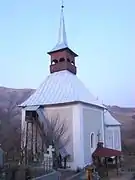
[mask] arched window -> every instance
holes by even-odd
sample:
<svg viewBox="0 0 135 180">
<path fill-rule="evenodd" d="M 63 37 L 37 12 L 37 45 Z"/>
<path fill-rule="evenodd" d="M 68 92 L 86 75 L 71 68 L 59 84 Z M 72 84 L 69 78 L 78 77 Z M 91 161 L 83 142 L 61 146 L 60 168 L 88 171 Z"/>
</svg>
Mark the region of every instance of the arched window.
<svg viewBox="0 0 135 180">
<path fill-rule="evenodd" d="M 64 58 L 60 58 L 59 61 L 60 62 L 64 62 L 66 60 Z"/>
<path fill-rule="evenodd" d="M 52 61 L 52 65 L 58 63 L 58 61 L 59 60 L 55 59 Z"/>
<path fill-rule="evenodd" d="M 94 148 L 94 133 L 91 133 L 90 140 L 90 144 L 91 148 Z"/>
</svg>

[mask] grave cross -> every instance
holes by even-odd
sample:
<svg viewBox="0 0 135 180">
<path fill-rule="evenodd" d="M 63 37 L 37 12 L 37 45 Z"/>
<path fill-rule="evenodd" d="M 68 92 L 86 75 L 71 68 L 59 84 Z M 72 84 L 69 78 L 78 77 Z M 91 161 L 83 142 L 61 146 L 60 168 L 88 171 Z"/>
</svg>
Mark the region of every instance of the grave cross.
<svg viewBox="0 0 135 180">
<path fill-rule="evenodd" d="M 98 138 L 98 142 L 100 142 L 101 138 L 101 134 L 99 129 L 97 136 Z"/>
<path fill-rule="evenodd" d="M 52 152 L 56 151 L 55 150 L 52 146 L 53 145 L 49 145 L 49 148 L 46 150 L 49 152 L 49 156 L 52 158 L 53 157 Z"/>
</svg>

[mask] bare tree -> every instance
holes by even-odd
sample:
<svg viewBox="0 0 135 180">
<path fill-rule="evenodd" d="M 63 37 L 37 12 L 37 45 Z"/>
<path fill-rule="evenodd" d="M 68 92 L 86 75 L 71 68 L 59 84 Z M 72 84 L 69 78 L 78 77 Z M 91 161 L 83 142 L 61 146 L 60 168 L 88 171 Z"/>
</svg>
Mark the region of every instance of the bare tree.
<svg viewBox="0 0 135 180">
<path fill-rule="evenodd" d="M 7 119 L 10 120 L 14 119 L 17 115 L 20 115 L 20 108 L 17 106 L 19 105 L 32 94 L 32 90 L 28 91 L 30 92 L 25 92 L 21 94 L 21 97 L 17 92 L 15 89 L 14 91 L 8 92 L 8 93 L 5 99 L 6 105 L 4 108 L 5 111 L 7 116 Z"/>
<path fill-rule="evenodd" d="M 49 145 L 53 145 L 57 152 L 59 153 L 59 152 L 63 147 L 64 149 L 69 142 L 70 138 L 70 136 L 68 134 L 68 126 L 66 125 L 66 121 L 64 120 L 60 120 L 59 116 L 58 114 L 55 118 L 51 118 L 49 121 L 49 118 L 46 118 L 46 121 L 49 123 L 46 123 L 47 125 L 44 131 L 44 134 L 45 144 L 47 148 Z"/>
<path fill-rule="evenodd" d="M 12 121 L 10 121 L 7 117 L 7 112 L 4 111 L 6 110 L 0 109 L 0 143 L 4 151 L 8 153 L 9 156 L 12 156 L 14 152 L 19 150 L 20 146 L 20 135 L 18 131 L 17 132 L 17 128 L 12 125 Z"/>
<path fill-rule="evenodd" d="M 17 90 L 5 90 L 5 95 L 1 95 L 0 112 L 0 143 L 4 151 L 8 153 L 11 157 L 14 152 L 18 152 L 17 157 L 20 151 L 21 141 L 21 112 L 19 107 L 17 106 L 20 104 L 31 95 L 33 91 L 32 90 L 20 91 L 20 92 Z"/>
<path fill-rule="evenodd" d="M 44 136 L 45 146 L 47 147 L 52 144 L 55 149 L 54 158 L 54 166 L 55 168 L 60 167 L 62 167 L 62 160 L 64 160 L 64 168 L 66 168 L 67 158 L 70 156 L 67 154 L 66 147 L 70 140 L 70 138 L 68 130 L 69 130 L 65 120 L 60 120 L 59 115 L 58 115 L 53 118 L 50 119 L 48 118 L 45 119 L 46 123 L 46 128 L 44 130 Z M 63 157 L 62 159 L 62 155 L 64 155 Z"/>
<path fill-rule="evenodd" d="M 12 92 L 10 92 L 5 100 L 6 102 L 6 107 L 4 108 L 7 116 L 7 119 L 11 120 L 13 118 L 19 113 L 17 111 L 16 113 L 17 101 L 17 100 L 15 92 L 10 93 Z"/>
</svg>

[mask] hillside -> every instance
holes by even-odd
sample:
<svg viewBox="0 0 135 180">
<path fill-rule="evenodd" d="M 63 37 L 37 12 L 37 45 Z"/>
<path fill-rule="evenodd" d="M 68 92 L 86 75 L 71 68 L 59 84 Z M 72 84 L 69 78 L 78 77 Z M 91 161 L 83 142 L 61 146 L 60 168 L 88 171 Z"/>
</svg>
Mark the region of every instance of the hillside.
<svg viewBox="0 0 135 180">
<path fill-rule="evenodd" d="M 11 148 L 12 149 L 14 144 L 17 143 L 17 148 L 18 147 L 20 146 L 20 143 L 18 143 L 20 140 L 18 134 L 20 134 L 20 127 L 21 117 L 20 108 L 16 106 L 28 98 L 34 91 L 33 89 L 14 89 L 2 87 L 0 87 L 0 121 L 1 125 L 0 126 L 2 127 L 0 133 L 0 143 L 2 146 L 6 151 Z M 123 144 L 131 150 L 135 150 L 134 146 L 135 128 L 135 118 L 133 118 L 133 115 L 135 115 L 135 108 L 122 107 L 116 106 L 106 106 L 111 113 L 113 117 L 117 119 L 122 125 L 122 140 Z M 9 135 L 10 133 L 10 137 L 9 139 Z"/>
<path fill-rule="evenodd" d="M 26 99 L 31 95 L 34 90 L 30 89 L 14 89 L 2 87 L 0 87 L 0 143 L 3 149 L 7 152 L 8 151 L 9 153 L 10 151 L 9 156 L 15 151 L 19 152 L 18 150 L 20 147 L 20 130 L 21 116 L 20 109 L 17 105 L 24 101 Z"/>
<path fill-rule="evenodd" d="M 135 151 L 135 139 L 134 141 L 135 135 L 135 108 L 122 107 L 114 106 L 108 106 L 108 109 L 114 118 L 118 120 L 121 124 L 122 134 L 122 139 L 123 145 L 125 145 L 127 149 L 129 149 L 131 151 Z"/>
<path fill-rule="evenodd" d="M 1 111 L 8 116 L 9 121 L 10 120 L 12 119 L 12 123 L 15 125 L 21 124 L 19 123 L 20 121 L 19 122 L 20 119 L 20 115 L 19 110 L 20 110 L 17 105 L 18 105 L 28 98 L 34 91 L 35 90 L 29 89 L 14 89 L 2 87 L 0 87 L 0 111 Z M 15 120 L 15 124 L 14 122 Z"/>
</svg>

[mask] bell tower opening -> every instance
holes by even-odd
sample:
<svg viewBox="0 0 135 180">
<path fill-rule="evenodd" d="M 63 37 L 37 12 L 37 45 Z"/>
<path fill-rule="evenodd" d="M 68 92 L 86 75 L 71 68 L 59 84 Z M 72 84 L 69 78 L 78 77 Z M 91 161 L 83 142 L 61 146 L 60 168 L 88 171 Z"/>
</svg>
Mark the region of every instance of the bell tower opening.
<svg viewBox="0 0 135 180">
<path fill-rule="evenodd" d="M 60 62 L 64 62 L 66 60 L 64 58 L 60 58 L 59 61 Z"/>
<path fill-rule="evenodd" d="M 58 62 L 57 58 L 56 60 L 55 58 L 53 61 L 52 59 L 51 65 L 57 64 Z"/>
<path fill-rule="evenodd" d="M 74 74 L 78 73 L 77 72 L 77 69 L 75 65 L 75 57 L 79 56 L 69 48 L 68 45 L 67 40 L 65 27 L 64 14 L 64 5 L 62 4 L 61 8 L 60 25 L 59 32 L 58 41 L 55 47 L 50 51 L 48 53 L 51 57 L 50 73 L 52 73 L 60 71 L 67 70 Z"/>
</svg>

